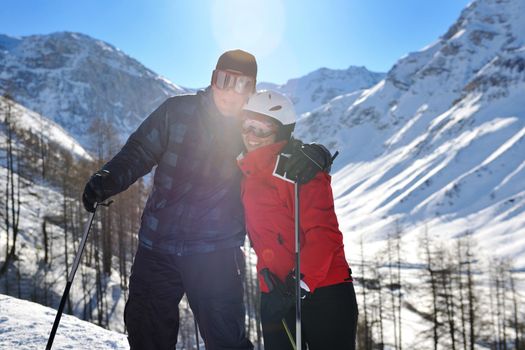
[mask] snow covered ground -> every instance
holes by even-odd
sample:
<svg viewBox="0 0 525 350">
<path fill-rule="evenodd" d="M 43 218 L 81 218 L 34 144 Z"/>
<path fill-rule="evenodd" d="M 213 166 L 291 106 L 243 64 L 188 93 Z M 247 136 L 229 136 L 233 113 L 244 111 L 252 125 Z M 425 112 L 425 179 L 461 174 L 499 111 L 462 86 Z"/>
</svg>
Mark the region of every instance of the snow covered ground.
<svg viewBox="0 0 525 350">
<path fill-rule="evenodd" d="M 56 314 L 56 310 L 41 305 L 0 294 L 0 349 L 11 350 L 45 349 Z M 53 349 L 95 349 L 99 350 L 110 349 L 129 349 L 126 335 L 107 330 L 69 315 L 63 315 L 53 344 Z"/>
</svg>

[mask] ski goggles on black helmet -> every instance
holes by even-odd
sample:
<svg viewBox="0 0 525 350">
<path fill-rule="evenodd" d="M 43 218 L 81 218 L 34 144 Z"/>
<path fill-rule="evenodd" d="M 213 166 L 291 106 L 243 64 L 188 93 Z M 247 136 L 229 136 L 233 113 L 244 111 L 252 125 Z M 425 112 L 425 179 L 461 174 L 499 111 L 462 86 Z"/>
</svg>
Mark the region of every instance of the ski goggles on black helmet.
<svg viewBox="0 0 525 350">
<path fill-rule="evenodd" d="M 222 90 L 233 89 L 236 93 L 241 94 L 247 93 L 253 91 L 255 87 L 255 79 L 252 77 L 229 71 L 215 69 L 213 72 L 212 79 L 212 85 Z"/>
</svg>

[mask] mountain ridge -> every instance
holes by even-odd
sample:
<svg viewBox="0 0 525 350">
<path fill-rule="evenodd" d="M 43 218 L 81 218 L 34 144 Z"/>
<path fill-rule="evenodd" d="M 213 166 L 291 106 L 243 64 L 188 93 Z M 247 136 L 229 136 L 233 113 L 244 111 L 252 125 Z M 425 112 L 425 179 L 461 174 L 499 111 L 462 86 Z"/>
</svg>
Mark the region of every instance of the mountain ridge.
<svg viewBox="0 0 525 350">
<path fill-rule="evenodd" d="M 519 237 L 525 233 L 524 199 L 525 179 L 521 154 L 525 154 L 525 108 L 522 102 L 525 91 L 525 26 L 517 14 L 525 11 L 523 1 L 504 1 L 478 0 L 469 5 L 445 35 L 427 47 L 402 57 L 379 83 L 355 95 L 339 97 L 309 113 L 305 113 L 298 123 L 296 132 L 299 137 L 320 142 L 341 153 L 334 167 L 334 192 L 341 225 L 345 231 L 353 232 L 353 245 L 363 234 L 370 242 L 383 239 L 399 225 L 407 230 L 406 240 L 415 239 L 428 224 L 441 238 L 452 238 L 468 230 L 475 231 L 486 249 L 498 255 L 516 258 L 519 266 L 525 266 L 525 242 Z"/>
<path fill-rule="evenodd" d="M 318 107 L 336 97 L 345 94 L 368 88 L 372 86 L 384 78 L 385 73 L 379 73 L 370 71 L 363 66 L 351 66 L 346 69 L 330 69 L 325 67 L 320 68 L 301 77 L 290 79 L 284 84 L 280 85 L 264 82 L 258 84 L 258 89 L 272 89 L 285 94 L 291 99 L 295 106 L 296 113 L 299 115 Z"/>
<path fill-rule="evenodd" d="M 84 34 L 69 32 L 58 32 L 47 35 L 33 35 L 20 38 L 15 38 L 4 35 L 0 41 L 0 92 L 9 94 L 23 105 L 55 121 L 75 136 L 83 146 L 94 151 L 95 147 L 85 135 L 96 119 L 109 123 L 117 130 L 122 142 L 135 129 L 144 118 L 167 98 L 179 94 L 189 91 L 172 83 L 145 67 L 139 62 L 108 43 L 90 37 Z"/>
</svg>

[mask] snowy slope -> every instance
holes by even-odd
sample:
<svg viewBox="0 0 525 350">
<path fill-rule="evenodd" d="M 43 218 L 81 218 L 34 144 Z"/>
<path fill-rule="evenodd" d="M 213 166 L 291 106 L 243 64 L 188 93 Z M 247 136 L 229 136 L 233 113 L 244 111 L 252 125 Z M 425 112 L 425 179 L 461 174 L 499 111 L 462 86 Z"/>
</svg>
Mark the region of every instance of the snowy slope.
<svg viewBox="0 0 525 350">
<path fill-rule="evenodd" d="M 319 141 L 342 153 L 334 166 L 334 191 L 337 209 L 342 227 L 345 232 L 350 256 L 356 256 L 356 243 L 362 235 L 370 248 L 381 245 L 388 234 L 394 231 L 395 220 L 403 225 L 408 252 L 426 223 L 433 236 L 445 239 L 457 237 L 469 230 L 490 255 L 514 258 L 519 268 L 525 268 L 525 105 L 525 22 L 522 17 L 525 7 L 524 0 L 479 0 L 470 4 L 446 34 L 429 46 L 400 59 L 388 73 L 386 78 L 368 90 L 339 97 L 304 116 L 298 123 L 297 133 L 301 138 Z M 406 259 L 417 259 L 413 250 Z"/>
<path fill-rule="evenodd" d="M 326 103 L 335 97 L 341 95 L 370 87 L 384 78 L 385 74 L 372 72 L 363 67 L 358 67 L 352 66 L 345 70 L 337 70 L 325 68 L 321 68 L 302 77 L 289 80 L 283 85 L 262 82 L 257 85 L 258 89 L 271 89 L 279 91 L 287 95 L 293 101 L 298 114 L 310 111 Z"/>
<path fill-rule="evenodd" d="M 21 203 L 19 232 L 17 242 L 17 254 L 16 269 L 10 269 L 6 276 L 2 276 L 0 288 L 0 293 L 7 293 L 18 296 L 23 299 L 36 300 L 44 304 L 48 303 L 57 309 L 66 283 L 67 273 L 66 266 L 71 266 L 81 237 L 73 237 L 69 232 L 68 251 L 68 259 L 69 265 L 66 265 L 64 253 L 65 249 L 63 228 L 60 224 L 62 209 L 63 197 L 59 190 L 21 178 Z M 91 290 L 96 283 L 96 273 L 94 265 L 88 266 L 83 263 L 79 268 L 70 292 L 70 297 L 74 314 L 80 317 L 86 312 L 84 308 L 86 302 L 94 306 L 90 317 L 97 319 L 95 290 Z M 120 286 L 120 279 L 116 270 L 112 268 L 112 273 L 104 279 L 103 283 L 108 292 L 106 301 L 111 305 L 108 312 L 108 329 L 124 331 L 123 316 L 125 303 L 124 292 Z M 47 229 L 52 250 L 52 263 L 45 267 L 44 258 L 42 223 L 47 220 Z M 5 251 L 5 227 L 2 222 L 0 233 L 0 250 Z M 81 222 L 87 221 L 87 214 L 82 207 L 75 208 Z M 0 187 L 5 188 L 6 169 L 0 166 Z M 84 292 L 82 286 L 82 281 L 91 289 L 90 300 L 84 300 Z M 9 279 L 9 291 L 5 290 L 4 278 Z M 18 181 L 16 174 L 14 181 Z M 16 281 L 20 278 L 20 284 Z M 0 333 L 2 327 L 0 323 Z"/>
<path fill-rule="evenodd" d="M 150 70 L 112 45 L 79 33 L 60 32 L 48 35 L 35 35 L 19 38 L 15 38 L 0 34 L 0 93 L 8 93 L 25 106 L 52 119 L 71 133 L 85 146 L 91 144 L 85 134 L 96 117 L 113 124 L 123 141 L 152 110 L 168 97 L 185 92 L 186 90 L 168 81 Z"/>
<path fill-rule="evenodd" d="M 56 310 L 45 307 L 39 304 L 26 301 L 0 294 L 0 349 L 44 349 L 46 345 L 56 314 Z M 91 323 L 83 321 L 75 317 L 65 314 L 62 318 L 53 343 L 53 349 L 129 349 L 126 335 L 106 330 Z"/>
<path fill-rule="evenodd" d="M 48 179 L 43 180 L 40 176 L 24 177 L 14 174 L 14 184 L 20 183 L 20 219 L 17 246 L 16 269 L 10 269 L 5 276 L 1 276 L 0 293 L 6 293 L 6 285 L 4 279 L 10 279 L 10 293 L 26 299 L 45 298 L 45 302 L 57 307 L 66 282 L 64 231 L 60 219 L 63 209 L 64 198 L 61 189 L 55 187 L 59 181 Z M 56 123 L 4 97 L 0 97 L 0 195 L 0 202 L 3 208 L 6 200 L 5 194 L 7 174 L 5 163 L 6 127 L 4 122 L 8 109 L 12 125 L 19 130 L 26 131 L 37 136 L 47 143 L 52 143 L 56 146 L 52 150 L 59 148 L 72 155 L 73 160 L 92 161 L 91 156 L 75 139 Z M 117 271 L 113 272 L 104 282 L 111 295 L 111 309 L 108 315 L 110 329 L 123 330 L 124 293 L 121 289 Z M 73 285 L 70 293 L 75 315 L 83 315 L 82 285 L 78 280 Z M 52 250 L 53 263 L 46 268 L 44 262 L 42 223 L 47 222 L 47 229 Z M 81 266 L 77 274 L 78 279 L 84 279 L 87 283 L 94 284 L 95 276 L 95 267 Z M 4 253 L 6 243 L 5 214 L 3 210 L 0 214 L 2 218 L 0 225 L 0 249 Z M 70 231 L 68 249 L 69 253 L 68 260 L 70 265 L 79 239 L 72 239 Z M 86 220 L 87 214 L 80 206 L 80 202 L 76 198 L 68 200 L 79 204 L 75 211 L 82 223 Z M 13 141 L 16 156 L 24 152 L 24 145 L 16 135 Z M 20 286 L 16 281 L 20 277 Z M 2 262 L 6 255 L 2 254 Z"/>
<path fill-rule="evenodd" d="M 45 142 L 50 142 L 59 145 L 65 150 L 70 151 L 72 155 L 87 160 L 93 160 L 88 153 L 78 142 L 59 125 L 45 117 L 35 112 L 28 109 L 16 102 L 0 96 L 0 118 L 3 123 L 7 114 L 10 109 L 11 121 L 17 128 L 39 136 Z M 0 128 L 0 139 L 2 144 L 4 144 L 4 137 L 3 128 Z"/>
</svg>

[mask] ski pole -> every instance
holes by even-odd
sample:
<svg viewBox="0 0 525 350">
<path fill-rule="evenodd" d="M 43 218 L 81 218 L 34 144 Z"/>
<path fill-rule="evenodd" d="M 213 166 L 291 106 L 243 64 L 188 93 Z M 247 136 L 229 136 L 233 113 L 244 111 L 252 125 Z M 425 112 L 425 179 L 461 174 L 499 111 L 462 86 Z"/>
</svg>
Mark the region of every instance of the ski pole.
<svg viewBox="0 0 525 350">
<path fill-rule="evenodd" d="M 280 320 L 281 321 L 285 330 L 289 340 L 293 349 L 293 350 L 297 350 L 297 348 L 291 332 L 284 318 Z"/>
<path fill-rule="evenodd" d="M 295 275 L 296 303 L 296 349 L 300 350 L 302 349 L 301 328 L 301 294 L 300 283 L 301 279 L 300 262 L 300 251 L 299 218 L 299 182 L 297 178 L 294 184 L 295 200 L 295 252 L 296 258 Z"/>
<path fill-rule="evenodd" d="M 54 339 L 68 296 L 76 271 L 79 265 L 81 256 L 85 247 L 87 239 L 95 214 L 97 208 L 100 203 L 95 203 L 94 207 L 94 211 L 90 214 L 88 218 L 80 245 L 76 255 L 74 261 L 71 271 L 68 277 L 67 283 L 58 309 L 50 335 L 47 343 L 46 350 L 50 350 L 52 346 Z M 107 203 L 102 205 L 109 206 L 112 202 Z"/>
</svg>

